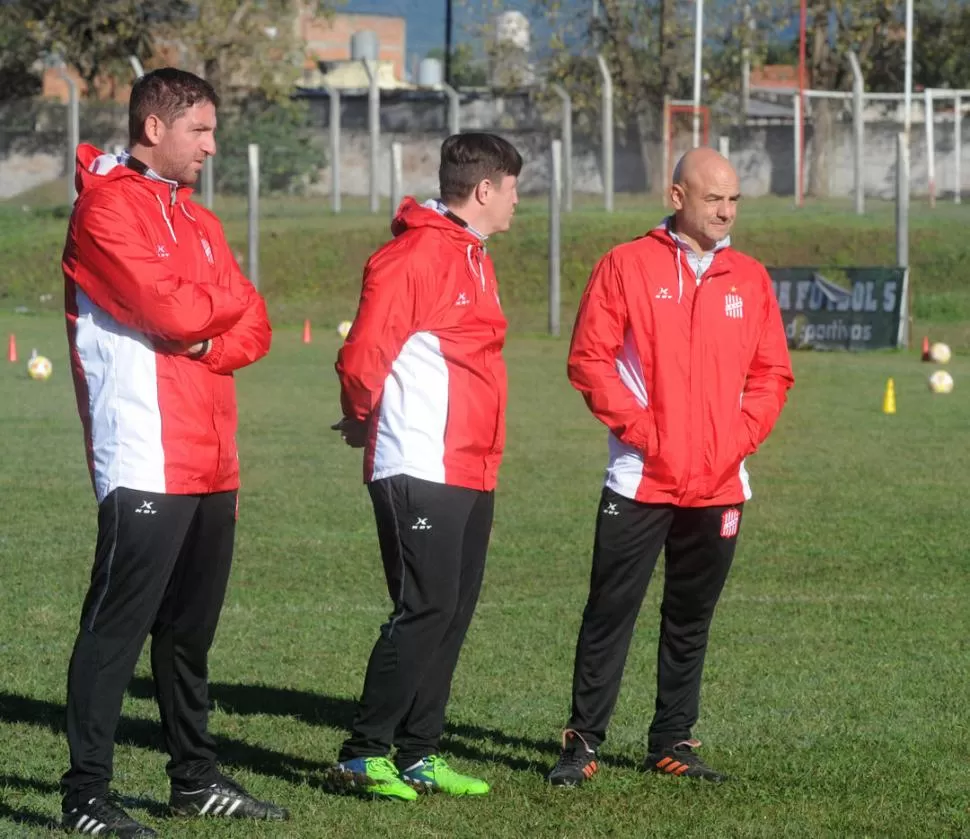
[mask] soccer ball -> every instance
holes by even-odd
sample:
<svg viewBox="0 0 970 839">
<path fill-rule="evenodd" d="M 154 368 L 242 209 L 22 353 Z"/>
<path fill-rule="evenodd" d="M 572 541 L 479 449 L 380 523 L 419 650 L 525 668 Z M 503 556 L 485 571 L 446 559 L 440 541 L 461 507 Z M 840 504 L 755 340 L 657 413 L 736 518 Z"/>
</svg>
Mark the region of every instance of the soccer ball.
<svg viewBox="0 0 970 839">
<path fill-rule="evenodd" d="M 941 342 L 936 342 L 931 346 L 929 355 L 931 360 L 935 363 L 940 364 L 946 364 L 950 361 L 952 354 L 948 345 Z"/>
<path fill-rule="evenodd" d="M 29 360 L 27 364 L 27 372 L 29 377 L 34 380 L 45 381 L 52 375 L 53 369 L 51 361 L 46 357 L 39 355 L 33 355 Z"/>
<path fill-rule="evenodd" d="M 345 340 L 350 331 L 352 326 L 352 322 L 348 320 L 344 320 L 338 325 L 337 329 L 338 335 Z"/>
<path fill-rule="evenodd" d="M 929 387 L 932 392 L 938 394 L 949 394 L 953 389 L 954 385 L 954 381 L 952 377 L 947 371 L 941 370 L 936 370 L 929 378 Z"/>
</svg>

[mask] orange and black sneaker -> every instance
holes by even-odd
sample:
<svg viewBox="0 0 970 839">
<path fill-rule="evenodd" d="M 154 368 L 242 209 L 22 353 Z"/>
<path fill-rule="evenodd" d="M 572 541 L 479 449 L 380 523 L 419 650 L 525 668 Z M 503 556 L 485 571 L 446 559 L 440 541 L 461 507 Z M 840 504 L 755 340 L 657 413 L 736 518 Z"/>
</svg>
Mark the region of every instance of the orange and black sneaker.
<svg viewBox="0 0 970 839">
<path fill-rule="evenodd" d="M 693 751 L 701 745 L 699 740 L 692 739 L 678 742 L 670 746 L 648 754 L 645 761 L 645 769 L 649 771 L 679 777 L 699 778 L 716 783 L 721 783 L 728 780 L 727 776 L 712 769 Z"/>
<path fill-rule="evenodd" d="M 548 782 L 555 786 L 564 786 L 571 787 L 578 786 L 593 776 L 599 768 L 595 750 L 590 748 L 584 737 L 572 729 L 568 729 L 563 732 L 561 753 L 556 765 L 547 776 Z"/>
</svg>

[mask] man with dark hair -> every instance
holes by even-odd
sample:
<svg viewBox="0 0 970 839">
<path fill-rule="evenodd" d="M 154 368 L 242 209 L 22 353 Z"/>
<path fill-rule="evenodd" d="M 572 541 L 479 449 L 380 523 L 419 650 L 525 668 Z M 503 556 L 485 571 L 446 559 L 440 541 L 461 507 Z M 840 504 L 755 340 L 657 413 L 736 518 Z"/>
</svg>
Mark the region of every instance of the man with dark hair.
<svg viewBox="0 0 970 839">
<path fill-rule="evenodd" d="M 232 559 L 239 479 L 235 436 L 237 421 L 233 371 L 259 360 L 270 349 L 271 331 L 264 302 L 237 266 L 217 218 L 188 197 L 206 158 L 215 153 L 216 94 L 204 80 L 180 70 L 166 69 L 147 74 L 134 85 L 130 101 L 132 142 L 130 150 L 117 157 L 83 144 L 77 150 L 78 199 L 71 217 L 63 259 L 67 327 L 77 401 L 98 508 L 98 535 L 93 568 L 68 673 L 67 724 L 71 766 L 62 778 L 63 826 L 73 832 L 100 836 L 151 837 L 156 833 L 130 817 L 110 790 L 114 739 L 123 697 L 148 633 L 152 634 L 151 659 L 171 782 L 170 808 L 173 814 L 282 819 L 287 811 L 254 798 L 217 769 L 214 741 L 207 729 L 207 660 L 223 601 Z"/>
<path fill-rule="evenodd" d="M 711 622 L 735 552 L 745 501 L 752 497 L 745 462 L 772 431 L 793 381 L 785 331 L 768 273 L 759 262 L 732 249 L 729 236 L 741 194 L 737 176 L 729 161 L 710 148 L 689 151 L 677 165 L 670 194 L 675 213 L 646 235 L 612 249 L 595 267 L 581 302 L 569 351 L 568 376 L 596 418 L 609 428 L 609 460 L 596 521 L 590 587 L 575 653 L 571 712 L 558 762 L 547 778 L 553 785 L 576 786 L 591 778 L 599 767 L 597 754 L 612 716 L 636 619 L 661 550 L 666 558 L 658 656 L 655 713 L 649 729 L 645 770 L 674 777 L 720 782 L 726 778 L 701 759 L 691 732 L 698 719 L 701 678 Z"/>
<path fill-rule="evenodd" d="M 489 784 L 455 772 L 438 753 L 451 681 L 480 590 L 492 522 L 496 478 L 504 446 L 507 385 L 502 351 L 507 324 L 501 309 L 494 270 L 485 246 L 488 236 L 508 229 L 515 209 L 522 158 L 509 142 L 490 134 L 472 133 L 450 136 L 441 146 L 440 199 L 420 205 L 410 198 L 403 200 L 392 226 L 394 238 L 371 256 L 365 269 L 358 313 L 336 363 L 344 418 L 334 426 L 350 446 L 364 448 L 364 476 L 375 511 L 378 537 L 392 610 L 373 649 L 351 735 L 344 743 L 330 778 L 336 788 L 387 798 L 414 800 L 419 792 L 483 796 Z"/>
</svg>

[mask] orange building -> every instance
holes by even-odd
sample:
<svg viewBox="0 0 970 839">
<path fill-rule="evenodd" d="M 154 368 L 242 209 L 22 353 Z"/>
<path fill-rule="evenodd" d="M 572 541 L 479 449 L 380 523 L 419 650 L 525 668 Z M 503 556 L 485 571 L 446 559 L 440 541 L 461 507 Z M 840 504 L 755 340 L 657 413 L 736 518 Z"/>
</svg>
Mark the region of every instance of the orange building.
<svg viewBox="0 0 970 839">
<path fill-rule="evenodd" d="M 384 15 L 364 14 L 336 14 L 329 19 L 309 17 L 303 19 L 301 33 L 305 46 L 306 58 L 303 69 L 311 70 L 316 68 L 318 62 L 349 60 L 351 56 L 351 39 L 356 32 L 371 31 L 376 35 L 379 48 L 377 60 L 391 62 L 393 66 L 395 79 L 404 79 L 406 64 L 406 26 L 404 18 Z"/>
<path fill-rule="evenodd" d="M 351 38 L 356 33 L 369 30 L 375 34 L 379 45 L 377 60 L 392 64 L 394 77 L 399 80 L 404 79 L 406 60 L 406 26 L 404 18 L 384 15 L 337 14 L 328 18 L 302 14 L 298 22 L 300 36 L 304 45 L 304 58 L 302 68 L 294 68 L 293 83 L 300 81 L 301 69 L 304 74 L 316 70 L 319 62 L 349 60 L 351 56 Z M 173 41 L 157 44 L 155 54 L 144 62 L 145 67 L 178 66 L 194 70 L 184 45 Z M 133 75 L 126 75 L 120 78 L 106 77 L 97 81 L 99 98 L 127 104 Z M 42 96 L 67 102 L 68 98 L 68 87 L 59 71 L 47 68 L 42 78 Z M 77 83 L 81 98 L 87 94 L 86 85 L 74 69 L 69 67 L 64 70 Z"/>
</svg>

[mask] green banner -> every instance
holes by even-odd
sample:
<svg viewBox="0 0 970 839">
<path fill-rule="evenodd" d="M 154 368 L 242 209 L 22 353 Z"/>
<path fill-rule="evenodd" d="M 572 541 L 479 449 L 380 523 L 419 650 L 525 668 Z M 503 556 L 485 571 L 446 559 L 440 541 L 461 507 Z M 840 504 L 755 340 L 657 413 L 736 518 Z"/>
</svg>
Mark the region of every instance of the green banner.
<svg viewBox="0 0 970 839">
<path fill-rule="evenodd" d="M 782 314 L 789 346 L 793 349 L 837 349 L 860 350 L 902 347 L 904 341 L 908 275 L 906 269 L 881 267 L 839 268 L 815 267 L 768 268 Z"/>
</svg>

